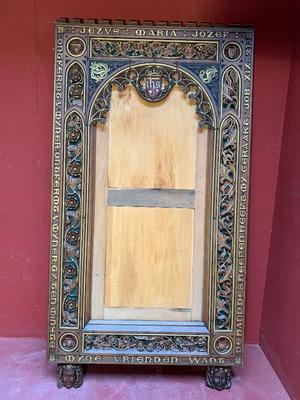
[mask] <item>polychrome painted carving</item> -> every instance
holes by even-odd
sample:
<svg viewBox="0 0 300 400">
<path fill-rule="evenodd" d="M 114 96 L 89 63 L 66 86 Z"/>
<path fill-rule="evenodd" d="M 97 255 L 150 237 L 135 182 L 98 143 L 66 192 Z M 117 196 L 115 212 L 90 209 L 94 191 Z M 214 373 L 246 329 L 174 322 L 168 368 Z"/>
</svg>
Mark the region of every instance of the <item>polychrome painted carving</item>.
<svg viewBox="0 0 300 400">
<path fill-rule="evenodd" d="M 230 387 L 231 375 L 230 366 L 243 364 L 245 285 L 249 175 L 253 56 L 253 29 L 240 27 L 214 27 L 194 23 L 161 25 L 102 21 L 73 22 L 57 21 L 56 33 L 53 144 L 52 204 L 50 261 L 48 361 L 58 363 L 58 387 L 79 387 L 82 382 L 82 364 L 89 363 L 140 363 L 193 365 L 209 365 L 206 379 L 208 386 L 220 390 Z M 168 331 L 168 326 L 163 320 L 155 333 L 141 333 L 133 323 L 123 331 L 116 320 L 116 329 L 109 332 L 100 324 L 90 325 L 90 268 L 91 250 L 90 241 L 91 172 L 92 131 L 96 124 L 106 124 L 111 107 L 112 88 L 123 91 L 131 85 L 143 100 L 156 107 L 169 96 L 174 87 L 180 87 L 185 98 L 193 103 L 201 128 L 206 128 L 209 132 L 213 148 L 211 159 L 211 191 L 207 254 L 207 308 L 199 329 L 196 333 L 188 326 L 181 332 Z"/>
</svg>

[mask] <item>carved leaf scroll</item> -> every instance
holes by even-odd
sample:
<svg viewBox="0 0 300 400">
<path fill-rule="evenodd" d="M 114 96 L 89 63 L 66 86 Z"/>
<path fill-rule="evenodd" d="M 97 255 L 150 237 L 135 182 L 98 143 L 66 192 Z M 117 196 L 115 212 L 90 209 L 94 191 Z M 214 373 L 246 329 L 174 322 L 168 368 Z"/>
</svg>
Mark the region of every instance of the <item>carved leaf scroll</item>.
<svg viewBox="0 0 300 400">
<path fill-rule="evenodd" d="M 142 335 L 131 335 L 99 334 L 101 335 L 89 335 L 85 336 L 85 349 L 88 350 L 96 349 L 94 350 L 108 351 L 113 350 L 122 351 L 131 349 L 141 352 L 154 352 L 156 353 L 161 352 L 165 353 L 169 351 L 176 352 L 208 352 L 207 342 L 208 344 L 207 337 L 203 336 L 164 336 Z"/>
<path fill-rule="evenodd" d="M 66 167 L 65 200 L 65 213 L 64 242 L 64 258 L 62 284 L 63 307 L 62 312 L 62 325 L 71 327 L 78 325 L 78 291 L 79 269 L 81 218 L 81 202 L 82 180 L 82 145 L 83 123 L 81 116 L 75 111 L 72 111 L 66 119 L 66 153 L 65 157 Z"/>
<path fill-rule="evenodd" d="M 117 41 L 98 39 L 91 39 L 91 47 L 92 57 L 114 57 L 137 58 L 141 57 L 146 58 L 186 59 L 192 59 L 217 61 L 218 45 L 216 42 L 193 42 L 181 43 L 173 41 L 135 41 L 131 40 L 121 41 L 122 40 Z"/>
<path fill-rule="evenodd" d="M 67 74 L 66 81 L 67 79 L 67 99 L 66 103 L 68 108 L 75 106 L 82 108 L 84 104 L 84 74 L 82 66 L 79 63 L 75 62 L 69 67 Z"/>
<path fill-rule="evenodd" d="M 240 105 L 240 77 L 238 71 L 233 67 L 229 67 L 224 73 L 222 81 L 222 105 L 223 111 L 233 111 L 237 114 L 239 113 Z"/>
<path fill-rule="evenodd" d="M 236 177 L 237 171 L 236 172 L 237 151 L 238 131 L 239 127 L 236 119 L 230 115 L 226 117 L 221 125 L 220 165 L 218 181 L 218 189 L 219 203 L 217 233 L 217 282 L 216 305 L 216 317 L 215 321 L 216 329 L 221 330 L 227 330 L 231 328 L 232 314 L 233 278 L 233 243 L 235 216 Z"/>
</svg>

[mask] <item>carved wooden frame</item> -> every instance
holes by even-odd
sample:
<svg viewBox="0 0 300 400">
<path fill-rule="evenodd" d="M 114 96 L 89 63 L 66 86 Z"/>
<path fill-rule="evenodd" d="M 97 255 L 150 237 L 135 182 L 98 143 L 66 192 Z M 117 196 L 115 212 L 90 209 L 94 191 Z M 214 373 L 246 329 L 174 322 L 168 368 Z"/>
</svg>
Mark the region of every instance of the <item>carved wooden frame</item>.
<svg viewBox="0 0 300 400">
<path fill-rule="evenodd" d="M 49 301 L 48 361 L 58 363 L 107 363 L 203 365 L 241 365 L 243 361 L 245 282 L 251 112 L 254 31 L 251 27 L 214 27 L 190 23 L 186 25 L 148 22 L 141 25 L 136 21 L 125 23 L 121 21 L 101 21 L 59 20 L 56 27 L 52 194 Z M 89 150 L 91 143 L 89 134 L 91 125 L 96 121 L 105 123 L 109 106 L 112 84 L 121 90 L 128 84 L 133 84 L 143 97 L 147 97 L 138 75 L 146 76 L 146 70 L 153 67 L 168 81 L 165 95 L 177 84 L 194 99 L 200 124 L 209 126 L 214 136 L 214 157 L 210 244 L 208 267 L 209 276 L 208 313 L 202 327 L 170 332 L 166 325 L 157 333 L 141 333 L 136 325 L 119 330 L 89 323 L 89 275 L 90 271 L 88 226 L 90 205 L 89 186 L 90 167 Z"/>
</svg>

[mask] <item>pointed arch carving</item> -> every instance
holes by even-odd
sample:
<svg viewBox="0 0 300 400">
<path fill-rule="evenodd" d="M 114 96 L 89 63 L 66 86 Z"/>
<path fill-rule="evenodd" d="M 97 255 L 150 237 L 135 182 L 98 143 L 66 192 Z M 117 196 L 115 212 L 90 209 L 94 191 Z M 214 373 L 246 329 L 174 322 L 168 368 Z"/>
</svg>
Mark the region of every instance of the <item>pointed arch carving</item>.
<svg viewBox="0 0 300 400">
<path fill-rule="evenodd" d="M 222 113 L 224 114 L 227 112 L 235 112 L 238 116 L 240 113 L 241 89 L 241 79 L 240 74 L 234 66 L 229 66 L 224 72 L 222 78 Z"/>
<path fill-rule="evenodd" d="M 90 109 L 89 118 L 89 124 L 93 124 L 97 121 L 104 125 L 107 120 L 107 115 L 110 109 L 110 104 L 112 89 L 113 85 L 117 87 L 119 91 L 123 91 L 127 85 L 133 85 L 141 97 L 150 102 L 157 102 L 167 97 L 173 87 L 177 85 L 182 88 L 183 92 L 191 99 L 195 100 L 196 110 L 196 114 L 200 116 L 199 127 L 207 126 L 214 130 L 216 126 L 216 117 L 213 103 L 209 95 L 198 80 L 194 77 L 184 70 L 180 68 L 165 64 L 148 63 L 150 64 L 145 64 L 130 66 L 123 69 L 112 76 L 99 90 L 94 98 Z M 146 85 L 147 79 L 152 76 L 155 76 L 161 80 L 161 87 L 160 91 L 156 97 L 152 97 L 148 90 Z"/>
<path fill-rule="evenodd" d="M 65 102 L 66 106 L 66 110 L 72 107 L 77 107 L 80 109 L 84 109 L 85 97 L 85 72 L 84 67 L 77 61 L 75 61 L 70 64 L 66 70 L 66 97 Z"/>
</svg>

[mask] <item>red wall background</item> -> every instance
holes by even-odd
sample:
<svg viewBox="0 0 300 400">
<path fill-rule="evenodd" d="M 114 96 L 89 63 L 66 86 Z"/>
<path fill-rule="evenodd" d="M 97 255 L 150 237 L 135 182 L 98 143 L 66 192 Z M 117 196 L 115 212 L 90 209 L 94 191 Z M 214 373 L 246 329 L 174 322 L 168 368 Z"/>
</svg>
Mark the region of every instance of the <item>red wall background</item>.
<svg viewBox="0 0 300 400">
<path fill-rule="evenodd" d="M 292 56 L 292 29 L 294 12 L 288 1 L 270 2 L 271 7 L 265 2 L 254 0 L 154 0 L 147 2 L 137 0 L 101 2 L 94 0 L 87 1 L 75 0 L 23 0 L 19 2 L 6 1 L 2 6 L 1 38 L 1 88 L 0 183 L 1 187 L 0 232 L 0 336 L 46 336 L 50 201 L 50 195 L 53 74 L 54 21 L 60 17 L 103 18 L 119 19 L 200 21 L 214 23 L 234 23 L 255 25 L 256 31 L 255 73 L 254 86 L 252 158 L 250 208 L 246 339 L 248 343 L 258 343 L 273 216 L 285 110 Z"/>
<path fill-rule="evenodd" d="M 300 122 L 299 118 L 300 92 L 300 28 L 296 37 L 291 70 L 281 155 L 271 243 L 262 322 L 261 341 L 262 347 L 294 400 L 300 398 L 300 383 L 298 370 L 300 365 L 299 334 L 300 329 L 299 306 L 300 276 L 300 248 L 299 244 L 300 232 L 300 223 L 299 219 L 300 211 Z"/>
</svg>

